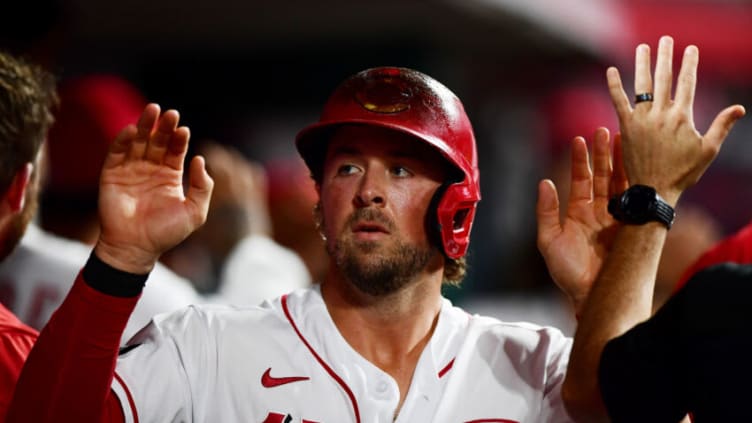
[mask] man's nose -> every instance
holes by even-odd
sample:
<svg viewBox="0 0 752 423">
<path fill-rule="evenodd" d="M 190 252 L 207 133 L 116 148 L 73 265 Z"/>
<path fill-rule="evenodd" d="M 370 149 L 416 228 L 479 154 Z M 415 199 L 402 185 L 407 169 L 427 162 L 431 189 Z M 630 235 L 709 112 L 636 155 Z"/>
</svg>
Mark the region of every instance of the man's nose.
<svg viewBox="0 0 752 423">
<path fill-rule="evenodd" d="M 358 190 L 355 197 L 355 204 L 360 207 L 367 207 L 371 205 L 384 206 L 386 202 L 384 191 L 385 178 L 378 175 L 378 172 L 369 171 L 365 171 Z"/>
</svg>

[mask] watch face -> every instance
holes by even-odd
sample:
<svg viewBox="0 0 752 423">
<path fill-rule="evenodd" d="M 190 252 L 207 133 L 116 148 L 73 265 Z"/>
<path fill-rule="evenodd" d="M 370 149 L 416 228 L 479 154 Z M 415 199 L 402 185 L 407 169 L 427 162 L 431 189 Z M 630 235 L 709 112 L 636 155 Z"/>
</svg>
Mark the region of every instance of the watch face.
<svg viewBox="0 0 752 423">
<path fill-rule="evenodd" d="M 622 199 L 622 209 L 628 221 L 636 223 L 644 223 L 648 221 L 654 213 L 656 204 L 656 192 L 651 188 L 644 186 L 636 185 L 627 190 Z"/>
<path fill-rule="evenodd" d="M 670 230 L 675 216 L 674 209 L 668 204 L 663 201 L 657 193 L 654 188 L 642 185 L 633 185 L 621 194 L 611 198 L 608 203 L 608 211 L 616 220 L 631 224 L 643 224 L 652 221 L 657 221 L 662 223 Z"/>
</svg>

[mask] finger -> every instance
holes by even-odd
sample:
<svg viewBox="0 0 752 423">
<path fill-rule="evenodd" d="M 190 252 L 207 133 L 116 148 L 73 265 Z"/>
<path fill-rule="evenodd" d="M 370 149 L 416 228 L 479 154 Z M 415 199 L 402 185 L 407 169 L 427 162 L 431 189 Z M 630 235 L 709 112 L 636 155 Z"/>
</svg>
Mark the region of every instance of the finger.
<svg viewBox="0 0 752 423">
<path fill-rule="evenodd" d="M 619 116 L 620 122 L 624 122 L 626 118 L 632 111 L 632 109 L 627 95 L 624 90 L 623 85 L 618 70 L 614 67 L 610 67 L 607 71 L 607 81 L 610 95 L 618 116 Z"/>
<path fill-rule="evenodd" d="M 189 185 L 186 200 L 191 206 L 190 212 L 193 223 L 198 226 L 205 222 L 208 211 L 214 183 L 206 170 L 204 158 L 200 156 L 195 156 L 192 160 L 189 167 Z"/>
<path fill-rule="evenodd" d="M 569 203 L 570 205 L 578 201 L 592 201 L 593 177 L 590 166 L 588 150 L 584 138 L 580 137 L 576 137 L 572 143 L 571 166 L 571 185 L 569 197 Z"/>
<path fill-rule="evenodd" d="M 103 164 L 103 169 L 106 169 L 118 166 L 124 162 L 131 147 L 132 142 L 138 136 L 138 128 L 132 124 L 125 127 L 116 137 L 110 146 Z"/>
<path fill-rule="evenodd" d="M 268 190 L 268 185 L 267 174 L 263 166 L 257 163 L 250 162 L 249 163 L 253 181 L 255 188 L 265 194 Z"/>
<path fill-rule="evenodd" d="M 138 134 L 133 140 L 131 148 L 128 154 L 128 158 L 133 159 L 138 159 L 142 158 L 145 151 L 148 140 L 155 125 L 159 117 L 160 112 L 160 108 L 156 103 L 151 103 L 147 105 L 142 113 L 137 125 Z"/>
<path fill-rule="evenodd" d="M 207 165 L 207 169 L 212 177 L 216 180 L 219 177 L 226 175 L 228 180 L 233 167 L 230 155 L 224 147 L 214 143 L 210 143 L 201 149 L 201 154 L 205 157 Z"/>
<path fill-rule="evenodd" d="M 174 110 L 167 110 L 158 120 L 156 129 L 149 138 L 144 155 L 145 159 L 157 163 L 161 163 L 165 155 L 170 140 L 173 136 L 179 121 L 179 113 Z"/>
<path fill-rule="evenodd" d="M 707 132 L 703 138 L 704 146 L 717 154 L 717 152 L 726 138 L 729 132 L 738 119 L 744 116 L 746 112 L 744 107 L 740 105 L 733 105 L 723 110 L 716 116 Z"/>
<path fill-rule="evenodd" d="M 660 108 L 667 106 L 671 102 L 672 78 L 673 44 L 673 39 L 669 36 L 660 37 L 657 55 L 655 74 L 655 81 L 653 89 L 654 98 L 653 105 Z"/>
<path fill-rule="evenodd" d="M 593 194 L 595 198 L 609 199 L 609 190 L 612 174 L 611 149 L 609 139 L 609 133 L 607 129 L 602 127 L 597 129 L 594 135 L 593 150 L 593 171 L 594 175 L 593 184 Z"/>
<path fill-rule="evenodd" d="M 184 126 L 176 129 L 168 144 L 166 152 L 164 155 L 163 163 L 167 166 L 176 170 L 181 171 L 183 170 L 185 157 L 187 153 L 190 136 L 190 132 L 189 128 Z"/>
<path fill-rule="evenodd" d="M 620 133 L 616 133 L 613 139 L 613 172 L 611 182 L 609 197 L 619 194 L 626 190 L 629 186 L 627 175 L 623 160 L 622 141 Z"/>
<path fill-rule="evenodd" d="M 142 138 L 147 139 L 150 135 L 153 128 L 159 117 L 160 111 L 161 110 L 159 105 L 155 103 L 149 103 L 144 109 L 141 115 L 137 124 L 138 132 L 138 136 Z"/>
<path fill-rule="evenodd" d="M 561 231 L 559 208 L 560 207 L 557 190 L 553 182 L 549 179 L 545 179 L 540 182 L 538 186 L 538 199 L 536 207 L 537 225 L 537 236 L 538 248 L 543 252 L 546 247 Z"/>
<path fill-rule="evenodd" d="M 675 98 L 675 104 L 679 107 L 684 110 L 692 116 L 693 103 L 695 96 L 697 76 L 697 68 L 699 60 L 699 52 L 696 46 L 690 45 L 685 49 L 680 72 L 678 76 L 676 93 Z"/>
<path fill-rule="evenodd" d="M 641 44 L 636 48 L 635 57 L 635 94 L 638 95 L 644 93 L 652 93 L 652 82 L 650 56 L 650 47 L 646 44 Z M 638 105 L 644 105 L 650 102 L 643 102 Z M 634 105 L 637 107 L 638 103 Z"/>
</svg>

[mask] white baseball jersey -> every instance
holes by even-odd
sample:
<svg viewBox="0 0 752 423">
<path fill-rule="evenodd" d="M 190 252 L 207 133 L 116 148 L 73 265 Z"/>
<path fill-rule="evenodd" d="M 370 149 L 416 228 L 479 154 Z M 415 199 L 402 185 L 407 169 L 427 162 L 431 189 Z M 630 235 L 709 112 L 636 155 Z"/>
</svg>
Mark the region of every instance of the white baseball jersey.
<svg viewBox="0 0 752 423">
<path fill-rule="evenodd" d="M 517 323 L 504 323 L 495 319 L 469 315 L 444 298 L 434 334 L 421 355 L 403 406 L 396 417 L 395 412 L 400 396 L 396 381 L 353 350 L 337 330 L 327 311 L 318 287 L 310 287 L 255 307 L 193 306 L 173 314 L 160 316 L 133 338 L 118 360 L 113 389 L 120 401 L 128 422 L 172 422 L 235 421 L 272 423 L 353 422 L 374 423 L 441 422 L 545 422 L 570 422 L 559 396 L 572 341 L 556 329 Z"/>
<path fill-rule="evenodd" d="M 90 255 L 92 247 L 79 242 L 55 236 L 42 230 L 31 223 L 18 246 L 0 265 L 0 296 L 4 304 L 25 323 L 38 329 L 42 328 L 66 296 L 81 269 Z M 123 338 L 123 343 L 149 322 L 155 314 L 173 311 L 198 302 L 200 298 L 190 283 L 159 263 L 151 273 L 142 296 L 129 320 Z"/>
</svg>

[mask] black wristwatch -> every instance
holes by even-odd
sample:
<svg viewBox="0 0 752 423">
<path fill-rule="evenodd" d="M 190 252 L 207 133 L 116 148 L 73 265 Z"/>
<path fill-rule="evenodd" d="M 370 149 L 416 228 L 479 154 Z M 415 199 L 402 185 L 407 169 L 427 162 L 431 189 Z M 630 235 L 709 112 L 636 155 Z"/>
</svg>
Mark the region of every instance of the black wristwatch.
<svg viewBox="0 0 752 423">
<path fill-rule="evenodd" d="M 624 192 L 613 197 L 609 200 L 608 207 L 608 212 L 617 220 L 629 224 L 643 224 L 653 221 L 657 221 L 665 225 L 667 229 L 671 229 L 675 216 L 675 212 L 673 208 L 660 197 L 653 187 L 642 185 L 633 185 Z"/>
</svg>

